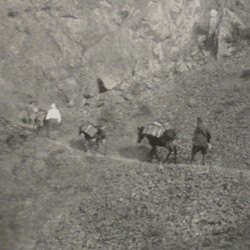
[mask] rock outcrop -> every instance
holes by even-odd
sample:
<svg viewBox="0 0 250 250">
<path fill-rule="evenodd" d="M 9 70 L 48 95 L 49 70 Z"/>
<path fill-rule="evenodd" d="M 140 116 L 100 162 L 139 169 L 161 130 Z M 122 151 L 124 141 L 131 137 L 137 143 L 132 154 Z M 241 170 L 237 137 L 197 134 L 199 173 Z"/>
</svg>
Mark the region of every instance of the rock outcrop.
<svg viewBox="0 0 250 250">
<path fill-rule="evenodd" d="M 114 89 L 121 84 L 130 81 L 132 77 L 138 81 L 145 79 L 149 82 L 155 75 L 165 77 L 177 72 L 187 71 L 207 62 L 211 52 L 218 58 L 234 54 L 238 44 L 235 40 L 236 30 L 243 30 L 247 28 L 244 23 L 248 18 L 247 12 L 250 6 L 249 1 L 221 1 L 179 0 L 142 1 L 128 0 L 120 2 L 103 0 L 95 1 L 41 1 L 14 1 L 2 0 L 0 29 L 2 34 L 0 44 L 1 59 L 0 63 L 2 92 L 3 99 L 11 95 L 11 101 L 18 104 L 26 101 L 30 98 L 36 99 L 46 105 L 55 100 L 73 105 L 83 105 L 85 95 L 91 97 L 100 92 L 97 81 L 101 81 L 106 90 Z M 9 103 L 10 99 L 6 98 L 5 102 Z"/>
</svg>

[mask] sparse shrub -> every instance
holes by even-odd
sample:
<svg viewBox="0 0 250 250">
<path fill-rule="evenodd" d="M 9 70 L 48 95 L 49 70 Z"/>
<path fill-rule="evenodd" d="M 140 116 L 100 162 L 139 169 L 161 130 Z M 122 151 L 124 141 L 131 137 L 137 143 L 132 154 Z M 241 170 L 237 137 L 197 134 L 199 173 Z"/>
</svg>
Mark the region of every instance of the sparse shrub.
<svg viewBox="0 0 250 250">
<path fill-rule="evenodd" d="M 243 30 L 241 30 L 240 35 L 244 41 L 245 40 L 250 41 L 250 28 Z"/>
<path fill-rule="evenodd" d="M 123 11 L 120 11 L 118 14 L 121 16 L 122 20 L 126 19 L 129 15 L 129 11 L 125 11 L 127 10 Z"/>
<path fill-rule="evenodd" d="M 7 17 L 14 18 L 18 16 L 18 12 L 17 11 L 9 10 L 7 14 L 9 16 Z"/>
<path fill-rule="evenodd" d="M 245 69 L 247 70 L 242 70 L 241 74 L 240 75 L 241 78 L 245 79 L 249 79 L 250 77 L 250 69 Z"/>
<path fill-rule="evenodd" d="M 236 24 L 232 24 L 232 32 L 230 37 L 226 37 L 225 40 L 228 44 L 229 43 L 236 45 L 242 41 L 250 41 L 250 29 L 242 29 L 239 25 L 238 23 L 234 23 Z"/>
<path fill-rule="evenodd" d="M 150 115 L 151 113 L 150 107 L 148 105 L 142 104 L 140 105 L 139 106 L 139 111 L 140 115 L 144 115 L 142 116 L 146 115 Z"/>
<path fill-rule="evenodd" d="M 193 30 L 193 34 L 196 35 L 207 35 L 208 33 L 208 28 L 209 30 L 208 26 L 200 26 L 202 25 L 195 23 L 197 24 L 194 24 Z"/>
</svg>

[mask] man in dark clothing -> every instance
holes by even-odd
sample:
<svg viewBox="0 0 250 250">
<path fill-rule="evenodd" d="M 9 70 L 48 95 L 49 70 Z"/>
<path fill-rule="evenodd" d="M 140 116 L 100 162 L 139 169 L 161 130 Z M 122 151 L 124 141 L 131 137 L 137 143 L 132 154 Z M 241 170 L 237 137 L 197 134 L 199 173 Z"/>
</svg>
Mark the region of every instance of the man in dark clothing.
<svg viewBox="0 0 250 250">
<path fill-rule="evenodd" d="M 194 131 L 193 140 L 192 138 L 193 146 L 191 156 L 191 160 L 194 161 L 194 158 L 197 152 L 201 151 L 203 158 L 202 163 L 204 166 L 205 162 L 205 155 L 207 154 L 207 150 L 210 143 L 211 138 L 211 134 L 207 127 L 204 125 L 202 120 L 199 116 L 199 118 L 197 118 L 197 125 Z"/>
</svg>

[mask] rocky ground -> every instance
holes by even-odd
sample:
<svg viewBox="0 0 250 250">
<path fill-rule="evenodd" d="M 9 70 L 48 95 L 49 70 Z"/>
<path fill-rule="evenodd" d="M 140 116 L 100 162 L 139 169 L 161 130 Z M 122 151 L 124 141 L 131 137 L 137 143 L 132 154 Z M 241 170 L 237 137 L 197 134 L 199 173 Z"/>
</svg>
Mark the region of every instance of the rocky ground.
<svg viewBox="0 0 250 250">
<path fill-rule="evenodd" d="M 249 249 L 249 217 L 250 195 L 249 182 L 250 178 L 249 171 L 216 166 L 185 165 L 181 164 L 156 165 L 109 157 L 87 155 L 77 150 L 68 147 L 57 141 L 49 141 L 43 138 L 37 138 L 27 141 L 24 148 L 20 148 L 7 157 L 2 157 L 1 178 L 1 249 L 127 249 Z"/>
<path fill-rule="evenodd" d="M 209 250 L 220 249 L 250 249 L 249 237 L 250 229 L 249 149 L 249 79 L 247 74 L 242 76 L 242 67 L 246 66 L 250 55 L 248 50 L 244 50 L 234 57 L 227 60 L 207 64 L 194 71 L 175 75 L 174 78 L 156 78 L 154 84 L 137 83 L 124 90 L 112 90 L 89 100 L 89 105 L 82 108 L 61 107 L 63 122 L 58 140 L 54 141 L 43 137 L 37 137 L 31 130 L 21 127 L 17 121 L 5 118 L 1 119 L 2 130 L 1 139 L 1 197 L 0 216 L 1 232 L 0 249 L 8 250 L 19 249 L 45 250 L 50 249 L 201 249 Z M 149 149 L 146 141 L 141 145 L 136 145 L 136 127 L 156 119 L 162 121 L 169 119 L 178 131 L 179 156 L 177 165 L 169 163 L 164 165 L 146 163 L 146 154 Z M 86 120 L 106 125 L 108 150 L 107 157 L 82 153 L 82 139 L 77 134 L 79 125 Z M 194 165 L 190 165 L 191 136 L 197 115 L 204 118 L 212 132 L 213 151 L 209 155 L 206 166 L 199 166 L 200 157 Z M 160 150 L 161 155 L 165 154 L 165 150 Z"/>
<path fill-rule="evenodd" d="M 180 249 L 217 250 L 250 250 L 250 171 L 250 126 L 250 91 L 249 0 L 210 1 L 138 1 L 128 0 L 120 2 L 114 1 L 16 1 L 2 0 L 0 11 L 0 30 L 3 35 L 0 44 L 1 57 L 0 62 L 0 159 L 0 250 L 57 250 L 80 249 L 123 250 Z M 178 164 L 151 164 L 147 162 L 148 144 L 146 140 L 137 145 L 137 127 L 156 120 L 163 122 L 170 121 L 178 133 Z M 52 102 L 56 102 L 62 114 L 62 123 L 57 140 L 50 140 L 43 135 L 37 136 L 28 124 L 21 124 L 19 113 L 31 101 L 36 101 L 39 107 L 47 109 Z M 205 166 L 200 166 L 200 154 L 194 164 L 190 164 L 191 138 L 198 115 L 202 117 L 212 133 L 212 147 Z M 97 154 L 83 153 L 83 138 L 78 136 L 78 126 L 87 121 L 104 125 L 107 136 L 107 155 L 103 156 L 103 146 Z M 164 157 L 167 152 L 159 148 L 159 156 Z"/>
</svg>

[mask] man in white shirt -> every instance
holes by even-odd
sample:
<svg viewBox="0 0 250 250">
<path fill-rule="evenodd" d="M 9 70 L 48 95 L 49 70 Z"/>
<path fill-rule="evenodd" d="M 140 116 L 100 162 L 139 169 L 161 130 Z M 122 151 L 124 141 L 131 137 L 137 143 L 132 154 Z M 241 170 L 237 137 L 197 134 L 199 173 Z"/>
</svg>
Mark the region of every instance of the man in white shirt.
<svg viewBox="0 0 250 250">
<path fill-rule="evenodd" d="M 48 137 L 52 137 L 52 139 L 56 139 L 57 133 L 58 128 L 61 123 L 61 114 L 59 110 L 57 108 L 55 104 L 56 103 L 53 103 L 50 108 L 46 116 L 47 126 L 47 135 Z"/>
</svg>

